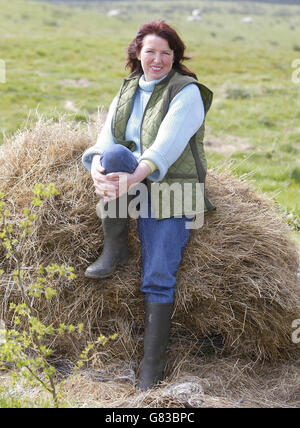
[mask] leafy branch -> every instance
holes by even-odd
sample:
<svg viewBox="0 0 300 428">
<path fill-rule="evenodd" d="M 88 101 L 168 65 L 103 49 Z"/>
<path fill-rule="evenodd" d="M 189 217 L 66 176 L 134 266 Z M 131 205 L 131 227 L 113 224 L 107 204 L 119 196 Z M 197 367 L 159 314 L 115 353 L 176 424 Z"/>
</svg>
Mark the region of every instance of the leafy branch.
<svg viewBox="0 0 300 428">
<path fill-rule="evenodd" d="M 47 345 L 50 337 L 55 337 L 67 334 L 82 334 L 84 326 L 80 324 L 76 325 L 61 323 L 57 325 L 46 325 L 40 320 L 38 311 L 34 306 L 34 302 L 43 299 L 49 301 L 57 297 L 57 291 L 52 284 L 55 278 L 62 278 L 70 282 L 76 277 L 73 267 L 53 263 L 47 266 L 39 265 L 34 280 L 29 278 L 23 265 L 22 249 L 27 240 L 33 233 L 33 226 L 38 218 L 36 211 L 52 197 L 59 193 L 52 184 L 46 186 L 38 183 L 34 188 L 31 206 L 23 210 L 24 218 L 16 225 L 11 219 L 10 211 L 4 201 L 4 194 L 0 192 L 0 244 L 4 251 L 5 258 L 10 261 L 9 265 L 13 267 L 9 274 L 18 288 L 22 299 L 22 303 L 10 303 L 10 310 L 12 314 L 11 328 L 0 331 L 0 369 L 10 368 L 13 381 L 23 379 L 31 385 L 37 385 L 50 394 L 55 407 L 59 407 L 61 396 L 58 392 L 56 381 L 56 370 L 49 360 L 54 351 Z M 116 335 L 106 337 L 102 335 L 93 343 L 88 345 L 82 352 L 80 358 L 75 367 L 77 371 L 88 359 L 88 354 L 95 346 L 100 345 L 104 346 L 109 339 L 115 340 Z M 4 274 L 4 270 L 0 268 L 0 276 Z"/>
</svg>

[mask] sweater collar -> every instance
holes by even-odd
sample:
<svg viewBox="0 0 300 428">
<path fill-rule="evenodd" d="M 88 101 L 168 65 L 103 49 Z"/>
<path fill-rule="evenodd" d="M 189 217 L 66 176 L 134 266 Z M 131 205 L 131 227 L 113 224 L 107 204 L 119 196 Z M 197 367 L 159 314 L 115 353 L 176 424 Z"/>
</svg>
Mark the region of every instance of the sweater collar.
<svg viewBox="0 0 300 428">
<path fill-rule="evenodd" d="M 146 81 L 145 78 L 144 74 L 140 77 L 139 82 L 139 88 L 147 92 L 152 92 L 154 89 L 155 85 L 162 81 L 164 79 L 169 75 L 167 74 L 159 79 L 150 81 Z"/>
</svg>

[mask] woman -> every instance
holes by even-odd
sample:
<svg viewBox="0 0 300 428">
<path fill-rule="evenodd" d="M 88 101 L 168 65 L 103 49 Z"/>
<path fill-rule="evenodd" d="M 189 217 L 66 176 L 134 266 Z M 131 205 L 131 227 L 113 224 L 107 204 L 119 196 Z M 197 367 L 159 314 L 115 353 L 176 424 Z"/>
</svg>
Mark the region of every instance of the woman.
<svg viewBox="0 0 300 428">
<path fill-rule="evenodd" d="M 119 93 L 110 106 L 107 118 L 95 145 L 83 153 L 83 163 L 91 172 L 96 192 L 109 206 L 117 196 L 119 205 L 128 190 L 140 183 L 147 183 L 149 189 L 148 208 L 148 216 L 140 216 L 138 220 L 142 253 L 143 275 L 141 290 L 145 295 L 145 321 L 144 354 L 139 373 L 139 388 L 145 390 L 152 387 L 162 379 L 165 366 L 166 353 L 176 288 L 176 276 L 181 260 L 183 251 L 189 239 L 189 229 L 186 224 L 196 212 L 186 209 L 181 202 L 178 206 L 171 197 L 171 207 L 165 210 L 166 200 L 153 197 L 153 184 L 180 184 L 183 189 L 185 183 L 205 183 L 206 163 L 203 147 L 204 120 L 212 100 L 212 92 L 197 81 L 196 75 L 183 65 L 185 47 L 175 30 L 163 21 L 153 21 L 141 26 L 134 40 L 129 44 L 127 66 L 131 71 L 130 76 L 125 79 Z M 102 217 L 104 236 L 104 247 L 102 255 L 87 269 L 85 275 L 90 278 L 103 278 L 112 274 L 119 265 L 125 264 L 128 260 L 127 237 L 127 218 L 119 218 Z M 201 211 L 215 208 L 204 195 L 204 206 Z M 120 178 L 125 179 L 125 187 L 120 185 Z M 196 195 L 194 189 L 191 194 L 194 200 Z"/>
</svg>

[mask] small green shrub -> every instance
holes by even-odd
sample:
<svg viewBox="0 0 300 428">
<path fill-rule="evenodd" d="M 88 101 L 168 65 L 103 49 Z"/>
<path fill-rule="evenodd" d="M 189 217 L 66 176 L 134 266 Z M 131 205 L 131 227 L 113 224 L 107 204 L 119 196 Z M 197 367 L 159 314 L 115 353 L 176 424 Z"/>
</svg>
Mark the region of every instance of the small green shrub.
<svg viewBox="0 0 300 428">
<path fill-rule="evenodd" d="M 33 300 L 43 300 L 48 301 L 57 297 L 57 290 L 50 284 L 56 276 L 71 282 L 75 277 L 74 268 L 53 263 L 45 267 L 40 265 L 36 272 L 35 281 L 27 278 L 26 269 L 22 262 L 22 245 L 31 234 L 33 224 L 38 218 L 37 210 L 45 201 L 58 193 L 53 184 L 46 186 L 38 183 L 34 188 L 31 207 L 24 209 L 24 218 L 16 225 L 12 220 L 12 216 L 4 199 L 4 194 L 0 192 L 0 245 L 11 269 L 10 274 L 11 278 L 18 288 L 22 298 L 22 303 L 10 302 L 11 320 L 10 327 L 0 329 L 0 369 L 8 370 L 9 368 L 13 383 L 21 379 L 31 386 L 37 386 L 49 393 L 53 401 L 54 407 L 60 407 L 62 397 L 59 391 L 59 383 L 57 383 L 56 369 L 51 363 L 51 358 L 53 351 L 49 346 L 50 338 L 72 333 L 82 334 L 84 326 L 80 324 L 75 326 L 71 324 L 67 325 L 63 323 L 46 325 L 40 320 L 38 312 L 33 305 Z M 74 369 L 80 369 L 88 358 L 91 350 L 98 345 L 104 346 L 109 339 L 115 340 L 116 334 L 108 337 L 101 335 L 94 343 L 90 343 L 82 352 L 79 360 Z M 21 406 L 21 401 L 14 398 L 12 402 L 15 408 Z M 4 275 L 4 269 L 0 269 L 0 275 Z M 4 327 L 2 322 L 0 327 Z"/>
</svg>

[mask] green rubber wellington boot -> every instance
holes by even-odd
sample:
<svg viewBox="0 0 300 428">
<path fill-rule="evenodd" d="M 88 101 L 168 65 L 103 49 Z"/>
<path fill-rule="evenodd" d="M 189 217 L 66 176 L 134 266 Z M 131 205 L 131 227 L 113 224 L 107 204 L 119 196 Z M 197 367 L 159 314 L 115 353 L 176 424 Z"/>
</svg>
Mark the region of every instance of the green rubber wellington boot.
<svg viewBox="0 0 300 428">
<path fill-rule="evenodd" d="M 168 342 L 171 323 L 171 318 L 173 311 L 173 303 L 161 303 L 145 302 L 145 322 L 144 345 L 144 357 L 141 363 L 139 374 L 139 379 L 137 387 L 141 390 L 144 391 L 153 387 L 162 380 L 166 364 L 166 351 Z"/>
<path fill-rule="evenodd" d="M 88 267 L 85 272 L 85 277 L 90 278 L 99 279 L 108 277 L 113 274 L 117 267 L 127 264 L 129 258 L 127 242 L 128 236 L 128 226 L 129 222 L 128 218 L 118 218 L 119 208 L 121 203 L 122 203 L 127 205 L 127 195 L 116 200 L 116 210 L 114 214 L 117 218 L 113 218 L 108 216 L 104 218 L 102 205 L 99 203 L 96 208 L 97 215 L 102 221 L 104 236 L 104 245 L 102 253 L 93 264 Z M 109 211 L 109 206 L 110 202 L 105 204 L 105 209 Z"/>
<path fill-rule="evenodd" d="M 108 217 L 102 220 L 104 235 L 104 247 L 101 255 L 95 262 L 86 269 L 84 277 L 98 279 L 105 278 L 113 274 L 117 267 L 126 264 L 129 258 L 128 253 L 127 239 L 128 231 L 128 219 L 112 219 Z"/>
</svg>

